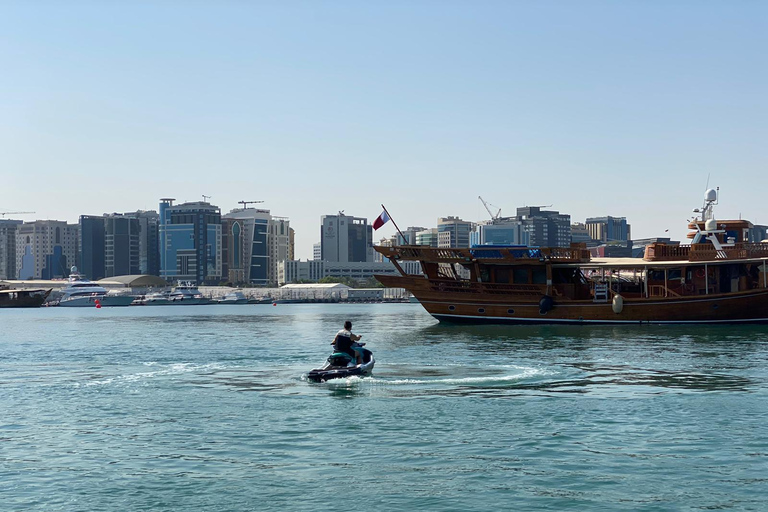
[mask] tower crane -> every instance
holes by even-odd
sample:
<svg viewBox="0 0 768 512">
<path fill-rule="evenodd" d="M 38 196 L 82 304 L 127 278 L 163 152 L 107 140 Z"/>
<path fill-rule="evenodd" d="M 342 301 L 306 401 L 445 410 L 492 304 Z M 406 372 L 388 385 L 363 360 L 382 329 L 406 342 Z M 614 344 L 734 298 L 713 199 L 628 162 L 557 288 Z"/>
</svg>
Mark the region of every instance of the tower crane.
<svg viewBox="0 0 768 512">
<path fill-rule="evenodd" d="M 13 215 L 29 214 L 33 214 L 37 212 L 23 211 L 0 211 L 0 216 Z"/>
<path fill-rule="evenodd" d="M 247 209 L 249 203 L 250 204 L 255 204 L 262 203 L 265 201 L 238 201 L 238 204 L 242 204 L 243 205 L 243 209 Z"/>
<path fill-rule="evenodd" d="M 202 194 L 203 200 L 203 202 L 208 202 L 207 200 L 211 198 L 213 196 Z"/>
<path fill-rule="evenodd" d="M 492 220 L 494 221 L 498 219 L 501 213 L 501 208 L 498 208 L 498 211 L 494 214 L 491 209 L 490 207 L 492 206 L 495 208 L 497 207 L 487 202 L 480 196 L 478 196 L 479 200 L 481 201 L 491 217 Z"/>
</svg>

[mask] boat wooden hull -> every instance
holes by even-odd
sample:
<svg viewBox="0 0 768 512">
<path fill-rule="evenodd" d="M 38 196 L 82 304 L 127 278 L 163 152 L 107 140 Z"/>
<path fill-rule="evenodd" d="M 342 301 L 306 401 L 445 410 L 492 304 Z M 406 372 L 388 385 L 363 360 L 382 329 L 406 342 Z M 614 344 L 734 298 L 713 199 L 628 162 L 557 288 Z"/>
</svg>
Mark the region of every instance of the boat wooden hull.
<svg viewBox="0 0 768 512">
<path fill-rule="evenodd" d="M 552 298 L 551 308 L 541 308 L 541 299 L 545 296 L 546 286 L 528 290 L 524 294 L 502 293 L 488 293 L 482 283 L 454 282 L 427 279 L 423 277 L 376 276 L 385 286 L 404 288 L 411 292 L 431 315 L 442 322 L 463 323 L 542 324 L 583 323 L 625 324 L 636 323 L 671 324 L 736 323 L 768 323 L 768 288 L 735 293 L 680 297 L 650 298 L 623 298 L 623 305 L 617 313 L 612 302 L 595 302 L 591 300 L 573 300 Z"/>
</svg>

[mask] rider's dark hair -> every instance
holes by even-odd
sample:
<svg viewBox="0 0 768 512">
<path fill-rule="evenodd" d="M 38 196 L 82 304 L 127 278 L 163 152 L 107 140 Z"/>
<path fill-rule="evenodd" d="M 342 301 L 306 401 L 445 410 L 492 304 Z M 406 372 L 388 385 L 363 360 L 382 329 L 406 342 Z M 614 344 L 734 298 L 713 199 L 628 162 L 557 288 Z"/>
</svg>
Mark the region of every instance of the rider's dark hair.
<svg viewBox="0 0 768 512">
<path fill-rule="evenodd" d="M 344 322 L 344 328 L 348 330 L 352 328 L 352 322 L 348 320 Z"/>
</svg>

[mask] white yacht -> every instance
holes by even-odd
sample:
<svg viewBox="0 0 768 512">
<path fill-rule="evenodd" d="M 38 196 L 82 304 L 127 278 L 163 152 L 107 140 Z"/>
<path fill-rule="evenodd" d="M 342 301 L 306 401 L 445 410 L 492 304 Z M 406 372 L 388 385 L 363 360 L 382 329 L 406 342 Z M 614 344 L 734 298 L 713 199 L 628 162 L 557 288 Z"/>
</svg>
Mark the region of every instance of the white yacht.
<svg viewBox="0 0 768 512">
<path fill-rule="evenodd" d="M 88 280 L 78 272 L 77 267 L 73 266 L 71 268 L 67 286 L 61 291 L 62 295 L 58 302 L 58 306 L 71 307 L 94 307 L 98 305 L 106 307 L 109 306 L 129 306 L 135 298 L 128 294 L 118 294 L 109 292 L 103 287 L 98 284 Z"/>
<path fill-rule="evenodd" d="M 187 282 L 179 282 L 177 286 L 171 291 L 157 292 L 146 295 L 143 301 L 143 305 L 197 305 L 208 304 L 211 302 L 209 298 L 204 297 L 194 284 Z"/>
<path fill-rule="evenodd" d="M 249 301 L 248 297 L 243 293 L 243 291 L 238 289 L 230 292 L 226 294 L 222 297 L 218 299 L 217 304 L 247 304 Z"/>
</svg>

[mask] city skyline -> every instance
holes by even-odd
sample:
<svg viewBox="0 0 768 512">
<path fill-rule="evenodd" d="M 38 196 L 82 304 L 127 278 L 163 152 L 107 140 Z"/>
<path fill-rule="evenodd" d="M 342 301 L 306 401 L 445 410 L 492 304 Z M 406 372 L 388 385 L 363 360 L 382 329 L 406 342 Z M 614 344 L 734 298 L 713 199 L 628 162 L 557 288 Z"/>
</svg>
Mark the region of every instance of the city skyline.
<svg viewBox="0 0 768 512">
<path fill-rule="evenodd" d="M 296 232 L 296 258 L 308 259 L 319 236 L 317 217 L 340 210 L 373 220 L 384 203 L 400 227 L 430 225 L 441 215 L 480 220 L 487 216 L 478 194 L 508 214 L 523 206 L 548 205 L 579 220 L 594 215 L 619 215 L 631 220 L 634 238 L 666 236 L 683 240 L 692 209 L 700 206 L 706 186 L 721 186 L 720 218 L 745 218 L 756 224 L 768 224 L 760 186 L 768 160 L 765 150 L 768 73 L 761 51 L 768 45 L 767 4 L 673 1 L 660 3 L 591 1 L 580 2 L 380 3 L 225 2 L 219 3 L 104 4 L 85 2 L 4 2 L 0 63 L 8 79 L 0 83 L 4 124 L 0 128 L 0 158 L 4 195 L 0 211 L 37 211 L 23 220 L 52 219 L 75 223 L 79 216 L 157 208 L 157 198 L 169 194 L 182 202 L 199 200 L 204 193 L 224 209 L 242 200 L 260 200 L 274 215 L 289 217 Z M 377 232 L 377 238 L 395 233 L 391 222 Z"/>
</svg>

